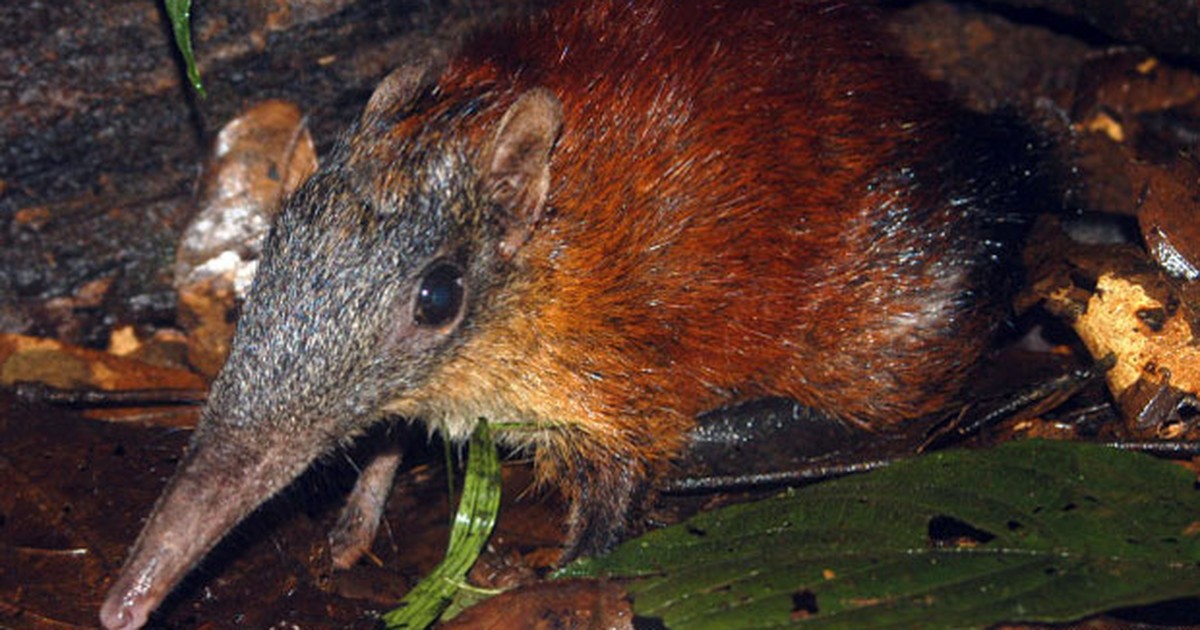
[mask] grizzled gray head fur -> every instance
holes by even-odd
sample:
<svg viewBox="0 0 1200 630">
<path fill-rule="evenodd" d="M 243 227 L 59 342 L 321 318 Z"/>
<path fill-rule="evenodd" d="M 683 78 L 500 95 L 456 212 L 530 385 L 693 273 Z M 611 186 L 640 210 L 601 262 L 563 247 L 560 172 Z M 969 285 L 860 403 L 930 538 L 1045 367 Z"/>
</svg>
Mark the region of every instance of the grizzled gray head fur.
<svg viewBox="0 0 1200 630">
<path fill-rule="evenodd" d="M 484 147 L 470 147 L 463 121 L 479 114 L 481 98 L 430 115 L 397 139 L 396 125 L 436 98 L 418 71 L 403 69 L 390 76 L 376 92 L 353 138 L 341 143 L 329 163 L 290 199 L 270 233 L 227 363 L 214 386 L 206 421 L 244 427 L 267 421 L 285 430 L 306 430 L 326 448 L 361 431 L 385 403 L 419 387 L 437 365 L 449 359 L 511 274 L 512 256 L 539 217 L 549 188 L 548 157 L 561 125 L 561 106 L 553 95 L 542 89 L 530 90 L 509 107 Z"/>
<path fill-rule="evenodd" d="M 403 70 L 383 81 L 354 136 L 342 142 L 324 166 L 287 203 L 269 234 L 227 361 L 217 379 L 187 455 L 156 506 L 103 605 L 100 618 L 108 628 L 139 628 L 175 585 L 234 525 L 300 474 L 313 460 L 366 429 L 388 404 L 416 391 L 457 351 L 501 295 L 517 263 L 512 256 L 536 221 L 548 193 L 549 156 L 561 123 L 561 106 L 547 90 L 534 89 L 515 99 L 480 146 L 472 146 L 463 122 L 478 105 L 427 115 L 415 114 L 423 73 Z M 436 104 L 436 95 L 426 89 L 425 100 Z"/>
<path fill-rule="evenodd" d="M 496 255 L 478 244 L 498 240 L 482 214 L 474 169 L 463 148 L 442 141 L 436 146 L 404 151 L 391 167 L 408 174 L 409 190 L 379 192 L 358 173 L 342 168 L 316 174 L 289 202 L 271 232 L 233 344 L 229 361 L 214 386 L 208 414 L 211 420 L 239 425 L 263 422 L 268 415 L 283 423 L 319 417 L 330 439 L 345 438 L 389 397 L 417 386 L 435 362 L 455 345 L 457 324 L 470 319 L 479 296 L 486 295 L 498 274 Z M 453 320 L 430 326 L 418 323 L 417 307 L 424 279 L 444 266 L 456 271 L 461 289 L 461 313 L 452 314 Z"/>
</svg>

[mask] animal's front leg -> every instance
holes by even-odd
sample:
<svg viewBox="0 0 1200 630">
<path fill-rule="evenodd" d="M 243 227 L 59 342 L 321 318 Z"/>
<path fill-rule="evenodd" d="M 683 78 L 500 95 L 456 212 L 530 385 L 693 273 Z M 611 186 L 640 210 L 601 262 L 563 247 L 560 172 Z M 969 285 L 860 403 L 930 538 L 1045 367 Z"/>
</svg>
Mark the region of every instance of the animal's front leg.
<svg viewBox="0 0 1200 630">
<path fill-rule="evenodd" d="M 329 534 L 330 547 L 333 566 L 338 569 L 349 569 L 370 549 L 380 523 L 386 502 L 391 490 L 397 469 L 402 460 L 402 447 L 397 443 L 376 454 L 374 458 L 362 471 L 334 527 Z"/>
</svg>

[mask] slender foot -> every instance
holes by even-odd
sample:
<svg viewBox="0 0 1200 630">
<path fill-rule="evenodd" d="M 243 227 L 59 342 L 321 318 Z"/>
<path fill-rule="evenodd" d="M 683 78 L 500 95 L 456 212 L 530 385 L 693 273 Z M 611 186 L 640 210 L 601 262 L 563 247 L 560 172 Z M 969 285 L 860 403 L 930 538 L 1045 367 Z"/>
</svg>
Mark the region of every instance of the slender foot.
<svg viewBox="0 0 1200 630">
<path fill-rule="evenodd" d="M 350 494 L 337 522 L 329 535 L 333 567 L 337 569 L 347 569 L 353 566 L 370 548 L 375 537 L 396 472 L 402 458 L 399 446 L 379 453 L 364 469 Z"/>
</svg>

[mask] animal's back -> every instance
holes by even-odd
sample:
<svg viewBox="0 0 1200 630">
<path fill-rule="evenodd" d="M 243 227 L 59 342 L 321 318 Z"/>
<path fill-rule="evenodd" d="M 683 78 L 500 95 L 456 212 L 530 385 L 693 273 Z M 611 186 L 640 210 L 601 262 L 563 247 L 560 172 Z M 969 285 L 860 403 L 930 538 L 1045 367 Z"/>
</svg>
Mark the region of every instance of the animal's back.
<svg viewBox="0 0 1200 630">
<path fill-rule="evenodd" d="M 509 381 L 484 390 L 526 420 L 569 423 L 596 438 L 559 447 L 620 454 L 630 448 L 657 461 L 671 456 L 696 413 L 715 406 L 764 395 L 786 395 L 849 420 L 888 422 L 911 418 L 946 406 L 985 345 L 995 310 L 976 290 L 996 263 L 995 242 L 987 238 L 1001 186 L 981 186 L 957 160 L 988 162 L 955 135 L 967 124 L 937 85 L 920 78 L 878 33 L 874 13 L 836 2 L 623 2 L 567 3 L 548 21 L 470 49 L 440 84 L 447 95 L 547 87 L 563 101 L 564 129 L 552 161 L 548 213 L 517 259 L 525 268 L 513 288 L 515 311 L 502 316 L 447 373 L 468 383 L 485 355 Z M 513 374 L 507 363 L 535 376 Z"/>
</svg>

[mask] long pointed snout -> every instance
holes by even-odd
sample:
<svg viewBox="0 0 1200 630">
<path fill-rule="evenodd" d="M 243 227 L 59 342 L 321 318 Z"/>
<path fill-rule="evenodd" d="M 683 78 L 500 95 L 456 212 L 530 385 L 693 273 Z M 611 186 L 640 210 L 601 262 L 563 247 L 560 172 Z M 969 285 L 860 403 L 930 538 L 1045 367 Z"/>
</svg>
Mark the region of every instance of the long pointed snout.
<svg viewBox="0 0 1200 630">
<path fill-rule="evenodd" d="M 305 457 L 303 448 L 296 445 L 262 444 L 263 440 L 246 440 L 245 436 L 213 434 L 224 432 L 236 433 L 238 429 L 219 427 L 199 439 L 194 439 L 188 455 L 160 498 L 137 540 L 119 576 L 111 586 L 100 611 L 100 622 L 109 630 L 141 628 L 153 612 L 196 564 L 235 526 L 250 513 L 297 477 L 317 455 Z"/>
</svg>

